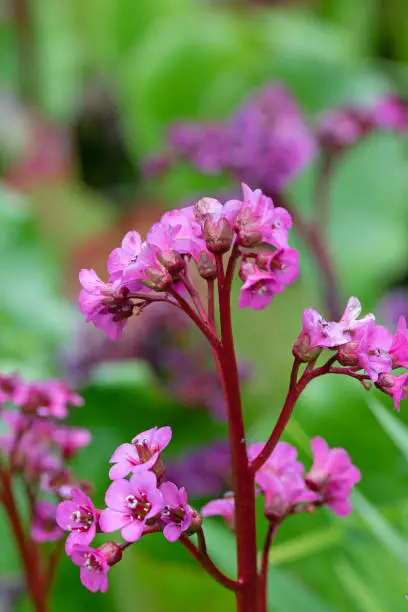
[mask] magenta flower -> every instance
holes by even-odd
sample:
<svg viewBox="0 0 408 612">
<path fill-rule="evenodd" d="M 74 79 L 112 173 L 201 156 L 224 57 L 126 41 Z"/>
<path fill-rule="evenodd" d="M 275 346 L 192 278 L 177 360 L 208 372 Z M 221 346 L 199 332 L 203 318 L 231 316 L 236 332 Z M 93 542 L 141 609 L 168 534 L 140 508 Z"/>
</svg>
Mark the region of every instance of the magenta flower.
<svg viewBox="0 0 408 612">
<path fill-rule="evenodd" d="M 8 374 L 0 374 L 0 404 L 6 402 L 14 402 L 15 394 L 18 393 L 20 386 L 24 385 L 20 378 L 16 373 Z"/>
<path fill-rule="evenodd" d="M 235 518 L 235 501 L 233 495 L 227 492 L 224 497 L 219 499 L 213 500 L 204 505 L 201 510 L 201 514 L 203 517 L 210 516 L 221 516 L 224 518 L 231 529 L 234 530 Z"/>
<path fill-rule="evenodd" d="M 292 283 L 297 279 L 299 272 L 299 254 L 297 250 L 289 248 L 281 248 L 273 253 L 261 251 L 257 257 L 257 263 L 259 267 L 268 271 L 274 277 L 276 281 L 282 285 L 287 285 Z"/>
<path fill-rule="evenodd" d="M 36 414 L 43 417 L 51 416 L 60 419 L 65 418 L 68 414 L 68 405 L 79 406 L 83 405 L 83 399 L 69 388 L 63 381 L 51 379 L 50 380 L 38 381 L 21 384 L 15 392 L 14 401 L 21 409 L 24 412 L 28 414 Z"/>
<path fill-rule="evenodd" d="M 194 214 L 202 236 L 209 251 L 213 253 L 223 253 L 228 251 L 232 243 L 233 231 L 236 219 L 242 206 L 242 202 L 235 200 L 228 201 L 223 205 L 217 200 L 213 198 L 203 197 L 194 205 Z"/>
<path fill-rule="evenodd" d="M 293 511 L 298 504 L 305 503 L 315 502 L 318 497 L 315 492 L 308 488 L 303 477 L 297 471 L 287 471 L 279 476 L 272 476 L 270 473 L 267 478 L 262 478 L 263 486 L 262 490 L 264 494 L 264 512 L 267 517 L 271 519 L 280 520 Z"/>
<path fill-rule="evenodd" d="M 76 488 L 72 488 L 71 493 L 72 499 L 60 502 L 57 508 L 56 521 L 61 529 L 71 532 L 66 541 L 66 551 L 68 555 L 72 552 L 73 548 L 77 546 L 87 546 L 95 537 L 99 513 L 95 508 L 91 499 L 80 490 Z"/>
<path fill-rule="evenodd" d="M 117 464 L 110 468 L 109 477 L 113 480 L 123 478 L 132 472 L 138 472 L 150 469 L 154 467 L 162 451 L 166 448 L 170 441 L 172 436 L 172 431 L 170 427 L 164 427 L 158 428 L 157 426 L 139 434 L 133 439 L 131 444 L 125 443 L 119 446 L 111 457 L 110 462 Z"/>
<path fill-rule="evenodd" d="M 99 522 L 101 530 L 105 532 L 111 532 L 121 529 L 122 537 L 129 542 L 133 542 L 141 538 L 147 521 L 155 517 L 163 510 L 163 497 L 157 486 L 157 478 L 152 472 L 144 471 L 133 475 L 129 480 L 115 480 L 108 489 L 105 498 L 108 508 L 102 511 Z"/>
<path fill-rule="evenodd" d="M 408 329 L 407 329 L 405 317 L 401 316 L 399 319 L 397 329 L 395 334 L 390 348 L 388 353 L 392 356 L 393 367 L 401 367 L 408 368 Z"/>
<path fill-rule="evenodd" d="M 400 402 L 408 396 L 408 373 L 398 376 L 391 374 L 380 374 L 377 383 L 376 381 L 376 386 L 384 392 L 393 398 L 395 410 L 400 411 Z"/>
<path fill-rule="evenodd" d="M 241 288 L 238 304 L 242 308 L 246 308 L 250 307 L 254 310 L 261 310 L 269 305 L 276 293 L 283 292 L 283 286 L 275 277 L 272 273 L 261 270 L 254 262 L 244 262 L 241 266 L 240 275 L 244 282 Z"/>
<path fill-rule="evenodd" d="M 44 501 L 36 501 L 34 508 L 34 514 L 31 529 L 31 538 L 36 542 L 40 543 L 48 541 L 55 541 L 61 539 L 63 532 L 56 522 L 56 507 L 54 504 Z"/>
<path fill-rule="evenodd" d="M 285 442 L 279 442 L 267 460 L 256 473 L 255 477 L 255 481 L 264 492 L 274 486 L 271 482 L 277 478 L 281 478 L 288 473 L 294 473 L 302 476 L 304 471 L 304 467 L 302 463 L 297 460 L 297 450 L 289 444 Z M 261 443 L 257 443 L 249 446 L 247 451 L 249 460 L 252 461 L 259 455 L 265 445 Z"/>
<path fill-rule="evenodd" d="M 83 428 L 69 427 L 56 427 L 53 433 L 53 438 L 60 448 L 64 458 L 69 459 L 73 457 L 78 450 L 90 444 L 92 437 L 91 432 L 88 430 Z"/>
<path fill-rule="evenodd" d="M 160 260 L 160 249 L 155 245 L 144 242 L 140 252 L 135 262 L 131 263 L 125 270 L 122 278 L 124 283 L 131 286 L 136 282 L 156 291 L 164 291 L 170 288 L 173 281 L 172 276 Z"/>
<path fill-rule="evenodd" d="M 81 311 L 85 316 L 87 322 L 92 322 L 98 328 L 104 331 L 111 340 L 116 340 L 120 337 L 129 317 L 132 316 L 134 306 L 132 302 L 128 297 L 129 291 L 128 287 L 121 287 L 121 281 L 117 280 L 112 283 L 105 283 L 99 278 L 94 270 L 82 269 L 79 274 L 79 278 L 83 288 L 80 293 L 79 298 L 79 304 Z"/>
<path fill-rule="evenodd" d="M 329 506 L 336 515 L 343 517 L 348 516 L 352 509 L 349 499 L 353 487 L 361 478 L 361 472 L 352 464 L 349 456 L 345 450 L 341 448 L 336 448 L 330 449 L 324 439 L 320 437 L 315 437 L 312 441 L 312 448 L 314 461 L 310 471 L 305 478 L 307 484 L 312 490 L 318 494 L 323 503 Z"/>
<path fill-rule="evenodd" d="M 93 592 L 101 591 L 103 593 L 107 592 L 108 584 L 107 573 L 110 567 L 108 563 L 107 556 L 103 554 L 100 549 L 93 549 L 87 546 L 77 546 L 70 552 L 70 557 L 74 564 L 80 566 L 80 575 L 81 583 L 88 589 Z"/>
<path fill-rule="evenodd" d="M 175 155 L 185 156 L 193 163 L 196 168 L 205 173 L 211 174 L 220 172 L 228 161 L 228 141 L 226 132 L 224 126 L 220 123 L 199 123 L 188 122 L 173 125 L 169 132 L 169 144 Z"/>
<path fill-rule="evenodd" d="M 288 246 L 288 230 L 292 224 L 291 218 L 288 212 L 282 208 L 275 208 L 273 204 L 272 199 L 264 195 L 260 189 L 253 191 L 246 185 L 242 184 L 243 195 L 244 197 L 243 202 L 236 220 L 235 226 L 238 236 L 238 243 L 245 247 L 252 247 L 261 242 L 265 242 L 279 248 Z"/>
<path fill-rule="evenodd" d="M 406 101 L 394 95 L 389 95 L 379 100 L 372 111 L 374 126 L 380 129 L 395 130 L 404 133 L 408 130 L 408 105 Z"/>
<path fill-rule="evenodd" d="M 117 280 L 120 280 L 123 272 L 133 261 L 135 261 L 140 252 L 142 244 L 141 238 L 138 232 L 133 230 L 128 232 L 123 239 L 121 247 L 113 250 L 109 256 L 107 265 L 111 283 Z M 131 288 L 135 291 L 138 289 L 133 287 Z"/>
<path fill-rule="evenodd" d="M 173 482 L 165 482 L 160 486 L 160 490 L 163 496 L 164 507 L 161 513 L 161 520 L 164 526 L 163 533 L 165 537 L 168 541 L 173 542 L 177 540 L 183 532 L 187 530 L 191 524 L 194 512 L 187 502 L 187 495 L 184 487 L 179 489 Z"/>
<path fill-rule="evenodd" d="M 368 325 L 357 331 L 356 338 L 357 343 L 355 351 L 359 364 L 373 381 L 377 381 L 379 374 L 389 372 L 392 368 L 392 357 L 389 351 L 392 344 L 392 336 L 388 329 L 383 326 L 377 326 L 374 321 L 370 321 Z"/>
<path fill-rule="evenodd" d="M 355 144 L 360 139 L 373 128 L 373 122 L 370 109 L 358 107 L 347 107 L 327 111 L 318 118 L 316 129 L 318 139 L 322 145 L 332 152 L 340 151 Z"/>
</svg>

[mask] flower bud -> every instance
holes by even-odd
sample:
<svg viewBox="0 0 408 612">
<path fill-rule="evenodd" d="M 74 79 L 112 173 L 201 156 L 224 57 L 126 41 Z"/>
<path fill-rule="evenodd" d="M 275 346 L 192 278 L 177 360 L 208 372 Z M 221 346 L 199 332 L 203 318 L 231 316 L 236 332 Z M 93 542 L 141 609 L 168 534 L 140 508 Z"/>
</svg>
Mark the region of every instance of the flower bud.
<svg viewBox="0 0 408 612">
<path fill-rule="evenodd" d="M 242 228 L 238 234 L 238 238 L 237 243 L 245 248 L 249 248 L 254 246 L 258 244 L 262 241 L 262 232 L 254 230 L 250 230 L 246 228 Z"/>
<path fill-rule="evenodd" d="M 202 518 L 200 514 L 193 508 L 190 505 L 189 508 L 192 512 L 191 522 L 189 527 L 186 532 L 189 536 L 190 535 L 197 533 L 201 529 L 202 525 Z"/>
<path fill-rule="evenodd" d="M 175 251 L 171 251 L 166 253 L 160 252 L 157 257 L 159 261 L 168 271 L 172 276 L 176 275 L 183 271 L 185 267 L 185 260 L 180 254 Z"/>
<path fill-rule="evenodd" d="M 354 342 L 349 342 L 340 346 L 338 350 L 338 360 L 341 365 L 351 367 L 349 366 L 354 366 L 358 364 L 358 357 L 356 351 L 358 347 L 358 343 Z"/>
<path fill-rule="evenodd" d="M 309 334 L 301 333 L 299 337 L 295 343 L 292 350 L 293 355 L 303 362 L 308 362 L 313 360 L 318 357 L 322 350 L 321 347 L 311 346 L 310 338 Z"/>
<path fill-rule="evenodd" d="M 156 291 L 164 291 L 170 287 L 173 281 L 172 277 L 165 267 L 156 268 L 158 267 L 150 267 L 145 271 L 146 278 L 141 281 L 144 285 Z"/>
<path fill-rule="evenodd" d="M 217 278 L 217 273 L 216 264 L 214 258 L 210 254 L 205 251 L 201 251 L 199 255 L 197 265 L 198 271 L 201 277 L 207 280 L 213 280 Z"/>
<path fill-rule="evenodd" d="M 202 227 L 203 237 L 206 242 L 206 245 L 209 251 L 216 254 L 226 253 L 230 249 L 232 241 L 233 231 L 231 226 L 227 219 L 221 218 L 216 222 L 209 216 L 204 221 Z"/>
<path fill-rule="evenodd" d="M 206 218 L 214 213 L 219 211 L 222 207 L 221 203 L 217 199 L 209 197 L 204 197 L 198 200 L 194 206 L 194 215 L 197 222 L 201 225 L 203 224 Z"/>
<path fill-rule="evenodd" d="M 122 551 L 120 545 L 119 545 L 112 541 L 109 541 L 101 546 L 98 550 L 105 558 L 109 566 L 111 566 L 121 561 L 122 557 Z"/>
</svg>

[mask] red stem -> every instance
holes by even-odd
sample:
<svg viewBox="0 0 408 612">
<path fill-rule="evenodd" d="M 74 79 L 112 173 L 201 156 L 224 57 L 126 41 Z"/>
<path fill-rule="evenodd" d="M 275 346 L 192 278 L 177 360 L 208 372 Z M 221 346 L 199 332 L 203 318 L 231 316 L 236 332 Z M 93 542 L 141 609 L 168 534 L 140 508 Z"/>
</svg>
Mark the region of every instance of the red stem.
<svg viewBox="0 0 408 612">
<path fill-rule="evenodd" d="M 177 301 L 183 310 L 190 318 L 202 332 L 208 340 L 213 348 L 217 349 L 219 348 L 219 344 L 218 340 L 211 329 L 210 329 L 207 321 L 203 321 L 199 315 L 194 311 L 186 300 L 175 290 L 171 289 L 169 292 Z"/>
<path fill-rule="evenodd" d="M 235 520 L 237 545 L 238 575 L 242 587 L 237 593 L 237 612 L 251 612 L 257 609 L 257 559 L 254 478 L 249 469 L 245 437 L 245 432 L 242 411 L 238 371 L 233 338 L 230 303 L 231 283 L 238 251 L 233 249 L 225 277 L 221 257 L 217 257 L 221 337 L 221 346 L 218 352 L 221 366 L 220 373 L 227 406 L 228 425 L 231 454 L 232 478 L 235 501 Z"/>
<path fill-rule="evenodd" d="M 179 540 L 190 554 L 203 568 L 209 575 L 226 588 L 230 590 L 237 591 L 239 590 L 241 586 L 238 582 L 231 579 L 220 571 L 207 554 L 199 550 L 191 540 L 187 536 L 181 535 Z"/>
<path fill-rule="evenodd" d="M 269 553 L 272 543 L 277 531 L 279 524 L 277 523 L 270 522 L 268 528 L 263 550 L 262 556 L 261 569 L 259 579 L 259 591 L 260 605 L 259 612 L 267 612 L 267 582 L 269 562 Z"/>
<path fill-rule="evenodd" d="M 39 612 L 47 612 L 48 609 L 46 601 L 46 586 L 40 565 L 39 559 L 38 550 L 34 543 L 26 539 L 21 519 L 14 497 L 11 478 L 9 473 L 0 468 L 0 479 L 2 487 L 1 494 L 1 500 L 7 513 L 12 530 L 21 558 L 25 573 L 28 589 L 36 611 Z"/>
</svg>

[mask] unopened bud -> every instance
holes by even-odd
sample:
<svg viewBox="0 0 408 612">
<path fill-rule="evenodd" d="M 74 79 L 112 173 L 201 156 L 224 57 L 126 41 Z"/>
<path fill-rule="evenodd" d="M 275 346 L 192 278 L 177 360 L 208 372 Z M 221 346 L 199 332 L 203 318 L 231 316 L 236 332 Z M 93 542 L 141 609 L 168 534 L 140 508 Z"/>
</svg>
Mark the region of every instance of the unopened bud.
<svg viewBox="0 0 408 612">
<path fill-rule="evenodd" d="M 242 281 L 245 282 L 248 276 L 253 275 L 257 275 L 255 274 L 259 273 L 259 269 L 255 262 L 251 261 L 243 261 L 241 264 L 239 271 L 239 276 Z"/>
<path fill-rule="evenodd" d="M 252 231 L 242 227 L 238 234 L 238 244 L 244 247 L 249 248 L 254 246 L 258 244 L 262 241 L 262 233 L 258 231 Z"/>
<path fill-rule="evenodd" d="M 217 273 L 216 264 L 214 258 L 208 253 L 202 250 L 199 255 L 197 265 L 198 271 L 201 277 L 207 280 L 213 280 L 217 278 Z"/>
<path fill-rule="evenodd" d="M 201 225 L 209 215 L 210 215 L 221 210 L 222 206 L 220 202 L 217 199 L 209 197 L 204 197 L 198 200 L 194 206 L 194 215 L 197 222 Z"/>
<path fill-rule="evenodd" d="M 340 346 L 338 350 L 338 360 L 341 365 L 346 366 L 353 366 L 358 365 L 359 360 L 356 351 L 358 347 L 358 343 L 354 342 L 349 342 Z"/>
<path fill-rule="evenodd" d="M 117 564 L 122 558 L 122 551 L 120 545 L 119 545 L 112 541 L 109 541 L 101 546 L 98 550 L 105 558 L 107 562 L 110 566 Z"/>
<path fill-rule="evenodd" d="M 190 535 L 194 534 L 201 530 L 202 524 L 202 518 L 200 514 L 193 508 L 190 505 L 189 508 L 192 512 L 191 522 L 189 527 L 186 532 L 189 536 Z"/>
<path fill-rule="evenodd" d="M 322 350 L 320 347 L 312 346 L 310 340 L 310 336 L 307 334 L 301 333 L 299 337 L 295 343 L 292 350 L 293 355 L 303 362 L 308 362 L 312 361 L 318 357 Z"/>
<path fill-rule="evenodd" d="M 146 270 L 146 278 L 140 281 L 141 283 L 155 291 L 164 291 L 170 287 L 173 281 L 172 277 L 166 268 L 162 267 L 158 268 L 151 267 Z"/>
<path fill-rule="evenodd" d="M 185 261 L 183 257 L 177 252 L 172 250 L 172 251 L 166 253 L 160 252 L 157 257 L 160 262 L 168 271 L 172 276 L 176 275 L 183 271 L 185 267 Z"/>
<path fill-rule="evenodd" d="M 233 231 L 231 226 L 227 219 L 221 217 L 216 223 L 210 216 L 204 220 L 202 227 L 203 237 L 206 242 L 206 245 L 209 251 L 216 254 L 226 253 L 230 249 L 232 241 Z"/>
</svg>

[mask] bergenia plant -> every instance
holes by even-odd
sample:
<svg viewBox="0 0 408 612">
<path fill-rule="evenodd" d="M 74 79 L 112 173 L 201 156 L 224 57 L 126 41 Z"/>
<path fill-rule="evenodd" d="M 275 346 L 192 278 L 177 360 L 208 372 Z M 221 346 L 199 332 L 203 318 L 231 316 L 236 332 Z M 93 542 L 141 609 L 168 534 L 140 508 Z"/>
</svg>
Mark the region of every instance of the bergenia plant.
<svg viewBox="0 0 408 612">
<path fill-rule="evenodd" d="M 267 608 L 267 577 L 270 548 L 281 524 L 295 514 L 312 512 L 324 506 L 341 518 L 351 513 L 350 495 L 361 475 L 344 448 L 330 448 L 324 439 L 316 436 L 312 441 L 313 463 L 307 468 L 298 460 L 296 448 L 280 440 L 301 394 L 314 379 L 332 374 L 353 378 L 368 390 L 372 384 L 393 397 L 396 409 L 408 392 L 408 373 L 396 373 L 398 369 L 408 367 L 408 330 L 402 318 L 394 335 L 376 322 L 373 314 L 361 316 L 361 305 L 356 297 L 350 297 L 342 315 L 335 320 L 326 319 L 312 307 L 304 311 L 302 329 L 293 346 L 293 362 L 287 395 L 275 426 L 263 442 L 248 441 L 244 422 L 231 313 L 231 289 L 234 278 L 241 279 L 239 306 L 258 310 L 266 307 L 296 279 L 299 271 L 298 252 L 288 244 L 292 220 L 290 214 L 259 189 L 253 190 L 243 183 L 241 198 L 222 203 L 211 197 L 203 197 L 193 205 L 168 212 L 151 229 L 144 240 L 133 230 L 126 235 L 122 243 L 108 258 L 108 282 L 101 280 L 93 270 L 81 270 L 80 307 L 87 319 L 113 339 L 119 338 L 129 320 L 157 302 L 164 302 L 184 313 L 203 334 L 212 350 L 226 404 L 232 472 L 232 489 L 221 498 L 210 501 L 199 511 L 188 503 L 188 488 L 168 480 L 163 456 L 173 434 L 169 427 L 152 423 L 152 427 L 120 445 L 111 455 L 110 484 L 105 494 L 106 509 L 95 509 L 91 501 L 79 491 L 73 490 L 70 501 L 62 501 L 57 510 L 57 524 L 69 532 L 66 549 L 73 562 L 81 567 L 80 575 L 83 585 L 94 592 L 107 590 L 109 569 L 122 560 L 123 551 L 147 535 L 159 532 L 171 543 L 180 542 L 209 575 L 234 594 L 238 612 L 265 612 Z M 237 576 L 226 575 L 211 558 L 206 546 L 205 516 L 222 516 L 236 537 Z M 267 535 L 262 554 L 257 555 L 256 497 L 262 498 Z M 122 536 L 96 548 L 92 548 L 92 538 L 96 530 Z M 202 290 L 194 280 L 200 277 L 206 282 L 205 301 Z"/>
</svg>

